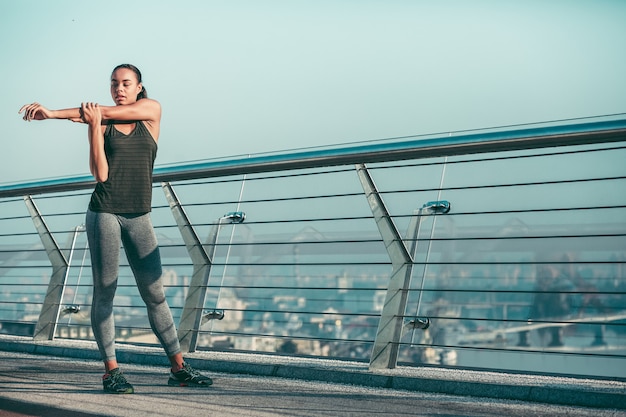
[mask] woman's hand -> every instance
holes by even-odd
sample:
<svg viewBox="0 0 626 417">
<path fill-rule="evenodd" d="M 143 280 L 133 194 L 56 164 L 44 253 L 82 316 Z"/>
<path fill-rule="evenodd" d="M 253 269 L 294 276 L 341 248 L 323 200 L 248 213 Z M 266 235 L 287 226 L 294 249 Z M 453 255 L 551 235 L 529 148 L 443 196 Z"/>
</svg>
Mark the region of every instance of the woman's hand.
<svg viewBox="0 0 626 417">
<path fill-rule="evenodd" d="M 43 120 L 48 119 L 53 117 L 51 111 L 38 103 L 33 103 L 22 106 L 18 113 L 19 114 L 24 113 L 23 120 L 27 121 L 36 120 Z"/>
<path fill-rule="evenodd" d="M 102 122 L 102 114 L 99 105 L 96 103 L 87 102 L 89 103 L 81 103 L 81 109 L 82 119 L 91 126 L 100 126 Z"/>
</svg>

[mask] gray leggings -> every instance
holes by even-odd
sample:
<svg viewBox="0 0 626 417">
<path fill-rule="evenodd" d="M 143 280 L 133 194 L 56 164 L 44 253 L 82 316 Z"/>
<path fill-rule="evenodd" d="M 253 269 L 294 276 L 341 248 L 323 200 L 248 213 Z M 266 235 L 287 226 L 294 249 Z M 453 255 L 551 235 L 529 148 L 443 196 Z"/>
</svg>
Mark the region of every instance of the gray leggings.
<svg viewBox="0 0 626 417">
<path fill-rule="evenodd" d="M 141 296 L 146 305 L 151 327 L 169 357 L 181 351 L 172 315 L 166 300 L 162 280 L 162 268 L 159 249 L 149 213 L 141 214 L 114 214 L 88 211 L 86 215 L 86 228 L 91 258 L 93 281 L 93 295 L 91 315 L 92 327 L 103 361 L 115 360 L 115 329 L 113 311 L 113 301 L 117 286 L 119 265 L 120 245 L 123 244 L 127 259 L 132 270 Z"/>
</svg>

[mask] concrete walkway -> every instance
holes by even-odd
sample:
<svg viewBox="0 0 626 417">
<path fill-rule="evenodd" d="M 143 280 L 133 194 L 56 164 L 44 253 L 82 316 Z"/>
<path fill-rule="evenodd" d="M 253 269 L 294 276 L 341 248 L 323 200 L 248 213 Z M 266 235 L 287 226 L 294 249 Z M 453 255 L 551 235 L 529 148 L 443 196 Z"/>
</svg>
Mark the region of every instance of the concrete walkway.
<svg viewBox="0 0 626 417">
<path fill-rule="evenodd" d="M 214 352 L 194 352 L 186 355 L 186 360 L 197 369 L 217 373 L 247 375 L 262 377 L 278 377 L 309 381 L 318 381 L 376 388 L 386 388 L 424 393 L 434 393 L 505 400 L 515 400 L 536 403 L 626 410 L 626 379 L 622 381 L 474 371 L 427 367 L 401 367 L 391 370 L 371 372 L 364 363 L 258 354 Z M 0 335 L 0 351 L 70 358 L 93 361 L 99 367 L 99 355 L 94 342 L 59 340 L 43 342 L 35 342 L 30 338 Z M 168 362 L 161 349 L 118 344 L 118 359 L 120 363 L 168 367 Z"/>
</svg>

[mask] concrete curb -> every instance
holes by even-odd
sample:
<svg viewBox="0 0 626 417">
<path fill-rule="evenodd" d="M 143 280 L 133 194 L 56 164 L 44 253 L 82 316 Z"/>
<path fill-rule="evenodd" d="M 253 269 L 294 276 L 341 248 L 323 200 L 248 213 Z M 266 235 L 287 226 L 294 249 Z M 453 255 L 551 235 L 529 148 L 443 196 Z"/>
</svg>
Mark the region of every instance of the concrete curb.
<svg viewBox="0 0 626 417">
<path fill-rule="evenodd" d="M 242 374 L 326 382 L 362 386 L 454 395 L 598 408 L 626 409 L 626 382 L 620 381 L 493 373 L 470 371 L 439 370 L 430 368 L 426 371 L 417 368 L 388 370 L 377 372 L 369 371 L 366 364 L 316 359 L 306 359 L 251 353 L 232 354 L 221 352 L 196 352 L 186 355 L 186 361 L 198 369 L 219 373 Z M 99 361 L 100 356 L 94 342 L 86 341 L 56 341 L 36 342 L 29 338 L 0 335 L 0 350 L 13 352 Z M 169 366 L 169 362 L 160 348 L 118 344 L 118 362 L 152 366 Z"/>
</svg>

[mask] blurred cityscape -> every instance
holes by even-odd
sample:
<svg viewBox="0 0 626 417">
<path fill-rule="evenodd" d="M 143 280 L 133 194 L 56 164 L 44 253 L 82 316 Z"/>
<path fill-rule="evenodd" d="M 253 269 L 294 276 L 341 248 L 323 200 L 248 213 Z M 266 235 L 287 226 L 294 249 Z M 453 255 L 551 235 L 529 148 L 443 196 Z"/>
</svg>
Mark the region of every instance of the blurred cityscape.
<svg viewBox="0 0 626 417">
<path fill-rule="evenodd" d="M 583 353 L 593 350 L 613 355 L 626 355 L 626 258 L 623 252 L 611 255 L 611 263 L 577 263 L 580 255 L 564 253 L 552 263 L 536 262 L 529 259 L 517 264 L 492 262 L 488 264 L 444 264 L 431 267 L 423 281 L 414 278 L 405 319 L 406 324 L 416 317 L 428 317 L 432 324 L 427 330 L 405 328 L 399 360 L 403 362 L 454 365 L 462 361 L 463 348 L 502 348 L 534 351 L 557 350 Z M 385 297 L 391 266 L 345 266 L 340 274 L 320 274 L 315 265 L 286 265 L 257 276 L 252 265 L 239 268 L 239 275 L 211 277 L 205 307 L 207 320 L 200 327 L 197 349 L 256 351 L 362 360 L 368 360 L 376 333 L 379 317 Z M 0 320 L 3 333 L 32 335 L 49 279 L 45 268 L 43 274 L 34 279 L 22 270 L 23 278 L 15 278 L 10 285 L 4 284 L 0 291 Z M 145 309 L 127 269 L 122 268 L 116 300 L 115 316 L 119 342 L 158 344 L 145 318 Z M 56 337 L 92 339 L 89 315 L 91 292 L 90 271 L 84 271 L 79 283 L 75 277 L 68 280 Z M 166 266 L 164 276 L 167 298 L 178 323 L 191 277 Z M 211 311 L 224 312 L 223 319 L 211 319 Z M 164 259 L 172 259 L 165 247 Z"/>
</svg>

